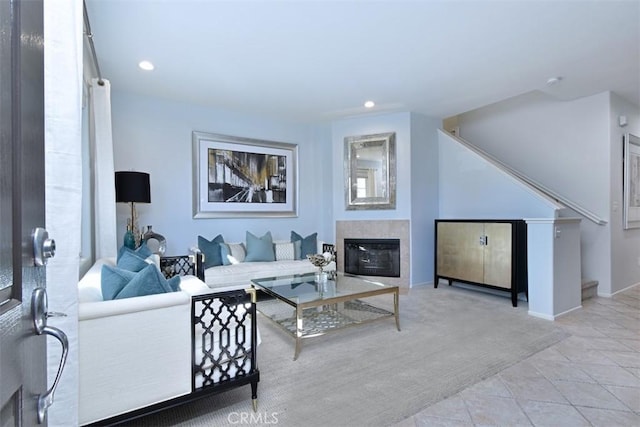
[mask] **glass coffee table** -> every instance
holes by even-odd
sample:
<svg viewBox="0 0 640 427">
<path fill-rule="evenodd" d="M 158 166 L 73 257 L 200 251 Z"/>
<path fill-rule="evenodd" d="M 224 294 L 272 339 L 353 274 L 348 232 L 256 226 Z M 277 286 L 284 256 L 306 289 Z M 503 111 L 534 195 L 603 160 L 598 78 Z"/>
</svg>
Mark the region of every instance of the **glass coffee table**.
<svg viewBox="0 0 640 427">
<path fill-rule="evenodd" d="M 328 332 L 389 317 L 395 317 L 396 328 L 400 331 L 399 314 L 399 287 L 339 273 L 326 280 L 317 280 L 317 274 L 310 274 L 275 277 L 252 280 L 253 286 L 273 298 L 259 301 L 257 307 L 260 312 L 280 326 L 294 337 L 296 342 L 293 361 L 297 359 L 301 349 L 302 339 L 323 335 Z M 393 311 L 374 306 L 369 299 L 366 303 L 363 299 L 385 294 L 393 294 Z"/>
</svg>

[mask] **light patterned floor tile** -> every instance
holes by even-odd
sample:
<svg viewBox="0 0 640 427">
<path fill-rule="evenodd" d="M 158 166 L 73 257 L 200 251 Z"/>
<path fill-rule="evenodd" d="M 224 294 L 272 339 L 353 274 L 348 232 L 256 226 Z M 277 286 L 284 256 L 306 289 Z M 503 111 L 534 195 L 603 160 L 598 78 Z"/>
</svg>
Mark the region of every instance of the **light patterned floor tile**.
<svg viewBox="0 0 640 427">
<path fill-rule="evenodd" d="M 640 379 L 638 378 L 626 369 L 616 366 L 611 366 L 587 364 L 576 364 L 580 368 L 590 376 L 597 382 L 602 385 L 610 385 L 634 387 L 640 387 Z"/>
<path fill-rule="evenodd" d="M 533 424 L 537 427 L 546 427 L 569 426 L 575 427 L 592 425 L 571 405 L 546 402 L 524 401 L 520 405 Z"/>
<path fill-rule="evenodd" d="M 463 397 L 468 394 L 474 394 L 490 396 L 503 397 L 514 397 L 499 376 L 495 375 L 472 386 L 466 389 L 459 394 Z"/>
<path fill-rule="evenodd" d="M 587 420 L 591 422 L 594 427 L 621 427 L 640 426 L 640 416 L 632 412 L 619 411 L 595 408 L 579 407 L 577 409 Z"/>
<path fill-rule="evenodd" d="M 537 427 L 580 426 L 626 427 L 640 425 L 640 302 L 640 285 L 612 298 L 595 297 L 582 303 L 584 308 L 557 319 L 556 324 L 572 335 L 571 336 L 515 365 L 462 391 L 456 395 L 429 407 L 393 427 L 484 426 L 533 426 Z"/>
<path fill-rule="evenodd" d="M 565 404 L 568 403 L 564 397 L 554 386 L 550 381 L 543 377 L 533 378 L 526 377 L 518 378 L 502 378 L 505 384 L 517 399 L 561 403 Z"/>
<path fill-rule="evenodd" d="M 631 410 L 640 413 L 640 388 L 632 387 L 615 386 L 605 385 L 604 388 L 611 392 L 615 397 L 623 403 Z"/>
<path fill-rule="evenodd" d="M 581 370 L 578 364 L 567 362 L 537 361 L 534 362 L 534 364 L 544 377 L 550 380 L 559 380 L 594 383 L 597 382 L 582 369 Z"/>
<path fill-rule="evenodd" d="M 527 360 L 530 362 L 536 362 L 540 361 L 547 362 L 545 361 L 560 362 L 569 362 L 568 358 L 560 353 L 557 348 L 553 347 L 550 347 L 540 352 L 533 355 Z M 537 367 L 537 363 L 532 363 Z"/>
<path fill-rule="evenodd" d="M 530 426 L 532 425 L 527 417 L 518 404 L 515 399 L 497 397 L 473 395 L 463 398 L 475 425 L 509 426 Z"/>
<path fill-rule="evenodd" d="M 430 416 L 421 416 L 415 415 L 415 426 L 418 427 L 471 427 L 475 425 L 470 422 L 466 422 L 462 421 L 436 417 Z"/>
<path fill-rule="evenodd" d="M 633 368 L 640 368 L 640 353 L 636 352 L 629 352 L 607 351 L 602 351 L 603 355 L 612 360 L 617 364 L 622 367 Z"/>
<path fill-rule="evenodd" d="M 432 417 L 445 418 L 471 424 L 473 424 L 464 401 L 458 394 L 449 398 L 434 404 L 415 415 L 417 418 Z"/>
<path fill-rule="evenodd" d="M 598 384 L 580 383 L 565 381 L 553 381 L 553 383 L 563 396 L 572 404 L 578 406 L 582 406 L 605 409 L 623 410 L 627 409 L 626 406 L 602 386 Z"/>
<path fill-rule="evenodd" d="M 624 345 L 631 350 L 638 352 L 640 352 L 640 339 L 618 339 L 619 342 Z"/>
</svg>

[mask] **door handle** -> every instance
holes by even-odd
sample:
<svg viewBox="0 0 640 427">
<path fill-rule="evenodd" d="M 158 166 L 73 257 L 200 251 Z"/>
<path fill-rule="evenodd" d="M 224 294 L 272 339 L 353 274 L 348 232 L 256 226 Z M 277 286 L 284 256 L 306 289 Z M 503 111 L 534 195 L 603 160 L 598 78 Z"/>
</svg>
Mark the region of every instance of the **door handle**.
<svg viewBox="0 0 640 427">
<path fill-rule="evenodd" d="M 62 347 L 62 354 L 61 359 L 53 385 L 45 393 L 38 396 L 38 422 L 43 424 L 48 408 L 54 403 L 54 395 L 60 380 L 67 358 L 69 346 L 67 337 L 65 333 L 59 329 L 47 325 L 47 321 L 48 317 L 67 316 L 62 313 L 48 313 L 48 306 L 46 290 L 43 288 L 37 288 L 33 290 L 32 299 L 32 314 L 34 326 L 37 335 L 49 335 L 57 339 L 60 343 Z"/>
</svg>

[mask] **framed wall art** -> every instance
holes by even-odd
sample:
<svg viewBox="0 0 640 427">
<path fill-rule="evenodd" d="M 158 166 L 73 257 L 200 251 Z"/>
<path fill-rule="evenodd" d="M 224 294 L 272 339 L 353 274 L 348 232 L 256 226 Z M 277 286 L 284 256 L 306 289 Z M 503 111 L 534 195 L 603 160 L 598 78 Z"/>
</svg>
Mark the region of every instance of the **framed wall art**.
<svg viewBox="0 0 640 427">
<path fill-rule="evenodd" d="M 624 229 L 636 228 L 640 228 L 640 138 L 631 134 L 626 134 L 624 138 L 623 156 L 624 158 L 623 184 L 624 200 Z"/>
<path fill-rule="evenodd" d="M 253 139 L 194 131 L 192 135 L 193 153 L 193 218 L 253 217 L 297 217 L 297 161 L 298 153 L 296 144 Z"/>
</svg>

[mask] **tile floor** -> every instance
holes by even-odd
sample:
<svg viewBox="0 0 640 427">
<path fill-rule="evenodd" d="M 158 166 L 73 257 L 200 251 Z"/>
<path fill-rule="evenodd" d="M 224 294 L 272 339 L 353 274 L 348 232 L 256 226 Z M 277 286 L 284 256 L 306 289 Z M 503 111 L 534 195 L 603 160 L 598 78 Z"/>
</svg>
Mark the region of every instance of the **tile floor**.
<svg viewBox="0 0 640 427">
<path fill-rule="evenodd" d="M 640 285 L 609 298 L 594 297 L 583 302 L 583 308 L 558 319 L 556 323 L 571 333 L 570 337 L 451 397 L 435 404 L 395 425 L 395 427 L 450 426 L 604 426 L 640 426 Z"/>
</svg>

